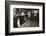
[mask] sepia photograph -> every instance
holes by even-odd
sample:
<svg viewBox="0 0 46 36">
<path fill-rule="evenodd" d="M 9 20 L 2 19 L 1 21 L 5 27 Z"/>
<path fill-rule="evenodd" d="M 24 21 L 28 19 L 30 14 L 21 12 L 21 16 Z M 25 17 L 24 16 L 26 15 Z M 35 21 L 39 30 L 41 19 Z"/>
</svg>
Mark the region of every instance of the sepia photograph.
<svg viewBox="0 0 46 36">
<path fill-rule="evenodd" d="M 31 34 L 35 33 L 33 34 L 38 33 L 44 33 L 44 3 L 40 3 L 32 2 L 24 2 L 14 1 L 10 2 L 12 1 L 6 1 L 5 4 L 5 19 L 6 17 L 5 22 L 5 31 L 6 29 L 5 33 L 6 35 L 10 35 L 13 34 L 11 35 L 20 34 Z"/>
<path fill-rule="evenodd" d="M 26 8 L 28 9 L 24 8 L 13 8 L 13 19 L 14 23 L 12 24 L 14 24 L 14 28 L 18 28 L 25 27 L 39 27 L 39 9 L 30 9 Z"/>
</svg>

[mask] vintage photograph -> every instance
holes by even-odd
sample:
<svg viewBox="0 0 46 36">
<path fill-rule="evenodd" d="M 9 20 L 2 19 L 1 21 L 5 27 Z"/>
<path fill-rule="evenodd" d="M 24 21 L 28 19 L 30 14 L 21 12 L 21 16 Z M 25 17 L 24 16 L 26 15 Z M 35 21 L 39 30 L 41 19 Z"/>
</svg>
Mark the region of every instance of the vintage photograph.
<svg viewBox="0 0 46 36">
<path fill-rule="evenodd" d="M 23 8 L 13 8 L 13 20 L 14 24 L 13 22 L 13 27 L 15 28 L 28 27 L 39 27 L 39 9 L 35 9 Z"/>
<path fill-rule="evenodd" d="M 45 7 L 43 6 L 46 4 L 42 3 L 32 2 L 25 2 L 13 1 L 6 1 L 5 4 L 5 24 L 6 32 L 5 30 L 6 33 L 4 34 L 9 35 L 13 34 L 11 35 L 22 34 L 27 34 L 40 33 L 44 33 L 44 14 L 45 10 L 44 12 Z"/>
</svg>

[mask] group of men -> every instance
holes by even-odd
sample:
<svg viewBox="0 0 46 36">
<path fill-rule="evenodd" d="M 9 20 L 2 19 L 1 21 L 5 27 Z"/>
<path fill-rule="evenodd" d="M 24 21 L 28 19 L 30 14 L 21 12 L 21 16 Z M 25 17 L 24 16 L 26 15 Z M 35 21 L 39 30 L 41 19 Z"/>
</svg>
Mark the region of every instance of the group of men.
<svg viewBox="0 0 46 36">
<path fill-rule="evenodd" d="M 23 10 L 20 14 L 20 11 L 17 16 L 15 16 L 13 20 L 14 20 L 14 24 L 13 22 L 14 26 L 15 27 L 21 27 L 21 25 L 22 25 L 28 20 L 32 20 L 32 17 L 35 18 L 33 17 L 38 15 L 37 11 L 34 10 L 33 11 L 29 11 L 25 12 Z M 35 11 L 36 13 L 33 12 Z"/>
</svg>

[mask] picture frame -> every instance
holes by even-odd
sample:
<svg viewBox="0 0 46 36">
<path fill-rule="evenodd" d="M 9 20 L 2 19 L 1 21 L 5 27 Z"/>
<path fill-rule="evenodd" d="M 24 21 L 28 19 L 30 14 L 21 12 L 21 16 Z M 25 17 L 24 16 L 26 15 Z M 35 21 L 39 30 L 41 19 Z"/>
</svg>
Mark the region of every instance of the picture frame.
<svg viewBox="0 0 46 36">
<path fill-rule="evenodd" d="M 41 3 L 41 2 L 22 2 L 22 1 L 5 1 L 5 33 L 6 35 L 18 35 L 18 34 L 37 34 L 37 33 L 45 33 L 45 3 Z M 30 11 L 32 13 L 32 10 L 34 12 L 35 11 L 36 12 L 37 11 L 38 12 L 38 18 L 35 19 L 35 20 L 38 19 L 38 26 L 33 26 L 33 24 L 31 25 L 31 27 L 22 27 L 23 25 L 22 26 L 18 24 L 18 27 L 16 27 L 16 22 L 15 22 L 15 26 L 14 26 L 14 20 L 13 19 L 14 18 L 14 15 L 15 13 L 13 13 L 15 11 L 17 12 L 18 11 L 19 12 L 19 10 L 22 11 L 20 14 L 22 14 L 23 11 L 24 9 L 24 13 L 25 13 L 25 11 Z M 22 23 L 21 24 L 23 24 L 23 21 L 24 19 L 22 20 L 21 18 Z M 34 21 L 32 23 L 34 23 L 37 24 L 37 22 L 34 22 Z M 21 16 L 23 18 L 22 15 L 20 15 L 20 16 L 18 15 L 19 17 Z M 15 17 L 17 16 L 17 13 Z M 31 20 L 28 18 L 28 20 Z M 19 20 L 17 21 L 19 23 Z M 34 20 L 34 17 L 33 17 Z M 15 21 L 16 21 L 16 18 Z M 23 9 L 21 10 L 21 9 Z M 29 13 L 27 12 L 27 13 Z M 24 23 L 26 23 L 24 22 Z M 17 9 L 18 9 L 18 10 Z M 28 14 L 29 15 L 29 14 Z M 30 23 L 30 22 L 29 22 Z M 27 24 L 26 24 L 27 25 Z"/>
</svg>

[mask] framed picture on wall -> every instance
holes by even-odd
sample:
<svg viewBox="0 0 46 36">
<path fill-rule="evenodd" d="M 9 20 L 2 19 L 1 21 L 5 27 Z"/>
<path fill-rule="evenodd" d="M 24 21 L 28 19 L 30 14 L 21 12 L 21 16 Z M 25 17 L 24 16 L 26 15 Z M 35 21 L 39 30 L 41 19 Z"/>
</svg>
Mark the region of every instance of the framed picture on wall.
<svg viewBox="0 0 46 36">
<path fill-rule="evenodd" d="M 40 33 L 44 33 L 45 31 L 45 3 L 35 2 L 26 2 L 14 1 L 5 1 L 5 28 L 6 30 L 5 31 L 6 35 L 10 35 L 23 34 L 29 34 Z"/>
</svg>

